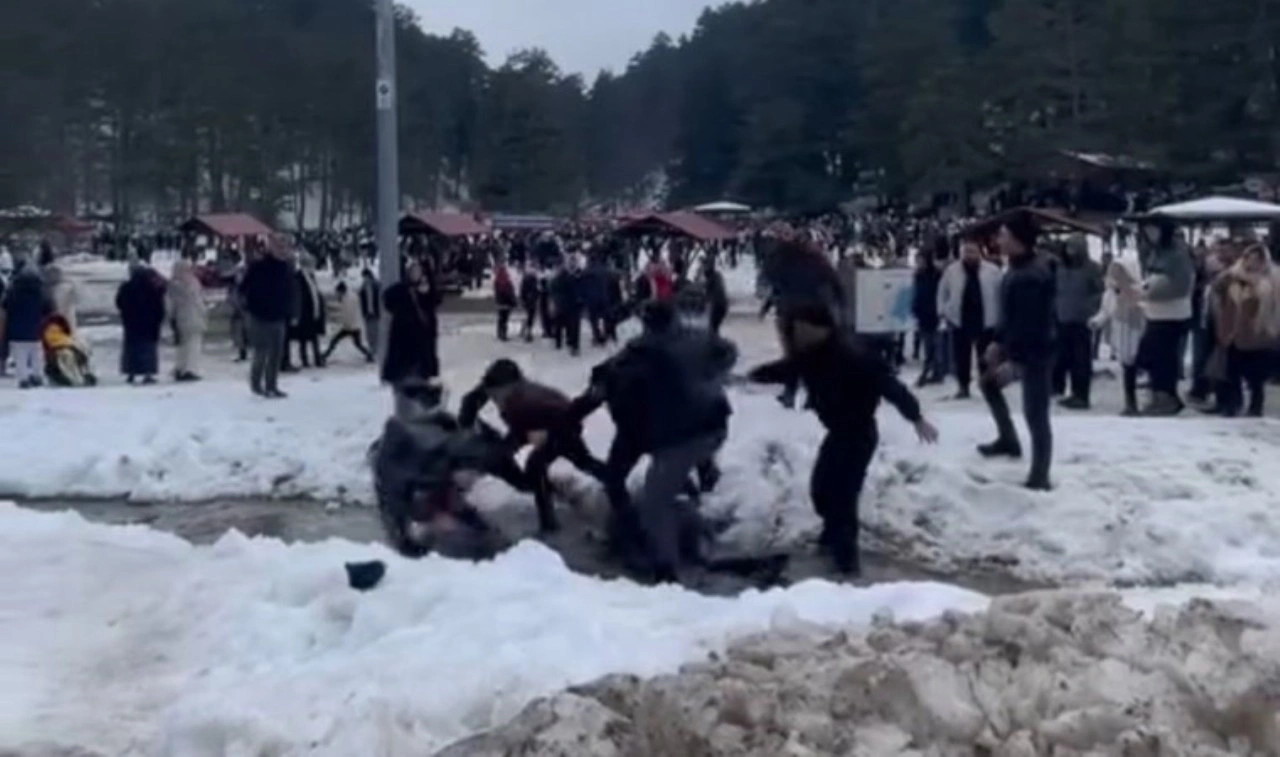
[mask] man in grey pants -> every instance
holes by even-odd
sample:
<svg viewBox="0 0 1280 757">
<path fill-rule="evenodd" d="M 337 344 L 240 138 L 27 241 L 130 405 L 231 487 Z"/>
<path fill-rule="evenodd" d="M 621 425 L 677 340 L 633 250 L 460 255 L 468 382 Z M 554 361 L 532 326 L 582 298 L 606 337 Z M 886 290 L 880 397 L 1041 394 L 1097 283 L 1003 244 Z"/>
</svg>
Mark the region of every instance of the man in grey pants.
<svg viewBox="0 0 1280 757">
<path fill-rule="evenodd" d="M 250 372 L 250 386 L 255 395 L 277 399 L 287 396 L 278 388 L 278 376 L 284 351 L 287 326 L 296 294 L 290 251 L 280 248 L 260 255 L 248 265 L 241 288 L 248 324 L 248 335 L 253 354 Z"/>
<path fill-rule="evenodd" d="M 722 430 L 654 451 L 637 500 L 637 511 L 641 525 L 647 535 L 651 557 L 656 563 L 659 581 L 675 581 L 677 568 L 682 563 L 681 538 L 684 526 L 690 515 L 677 499 L 685 488 L 694 470 L 704 463 L 713 459 L 727 438 L 727 430 Z"/>
</svg>

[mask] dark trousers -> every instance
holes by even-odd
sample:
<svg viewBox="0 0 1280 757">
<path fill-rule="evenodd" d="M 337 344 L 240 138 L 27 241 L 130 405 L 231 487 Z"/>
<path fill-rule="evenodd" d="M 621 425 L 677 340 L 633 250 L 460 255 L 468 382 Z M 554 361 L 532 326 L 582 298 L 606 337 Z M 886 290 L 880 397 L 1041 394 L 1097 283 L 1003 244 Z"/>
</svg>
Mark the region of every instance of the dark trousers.
<svg viewBox="0 0 1280 757">
<path fill-rule="evenodd" d="M 1261 415 L 1263 411 L 1267 378 L 1270 366 L 1271 353 L 1266 350 L 1243 350 L 1232 346 L 1227 349 L 1226 372 L 1226 379 L 1220 383 L 1218 390 L 1218 404 L 1227 414 L 1235 414 L 1245 408 L 1245 400 L 1242 384 L 1248 391 L 1248 403 L 1247 412 L 1252 415 Z"/>
<path fill-rule="evenodd" d="M 867 434 L 853 434 L 845 432 L 829 432 L 822 443 L 810 477 L 810 496 L 816 512 L 823 521 L 822 544 L 831 553 L 841 571 L 855 572 L 860 569 L 858 545 L 859 530 L 859 501 L 868 468 L 878 443 L 878 436 L 873 427 Z"/>
<path fill-rule="evenodd" d="M 525 467 L 525 474 L 534 491 L 540 527 L 544 532 L 558 529 L 558 520 L 555 516 L 548 473 L 550 466 L 557 460 L 562 458 L 608 487 L 609 480 L 605 464 L 595 458 L 584 443 L 578 430 L 553 432 L 541 447 L 536 448 L 529 454 Z"/>
<path fill-rule="evenodd" d="M 255 393 L 271 392 L 278 391 L 278 373 L 280 366 L 282 353 L 286 351 L 286 325 L 282 322 L 269 322 L 251 318 L 248 323 L 248 335 L 252 358 L 250 369 L 250 386 Z"/>
<path fill-rule="evenodd" d="M 936 327 L 932 329 L 918 329 L 915 336 L 916 342 L 923 354 L 923 362 L 920 382 L 941 381 L 945 375 L 945 371 L 940 348 L 940 335 Z"/>
<path fill-rule="evenodd" d="M 362 353 L 368 362 L 373 362 L 373 356 L 370 350 L 364 345 L 362 331 L 354 329 L 344 329 L 336 333 L 331 339 L 322 356 L 323 360 L 327 361 L 334 351 L 337 345 L 344 339 L 351 339 L 358 351 Z"/>
<path fill-rule="evenodd" d="M 1198 401 L 1203 401 L 1207 399 L 1213 387 L 1213 381 L 1208 377 L 1207 372 L 1208 363 L 1216 347 L 1216 334 L 1212 322 L 1204 326 L 1197 326 L 1192 329 L 1192 383 L 1189 394 L 1193 398 Z"/>
<path fill-rule="evenodd" d="M 521 338 L 527 341 L 532 341 L 533 337 L 533 329 L 537 316 L 537 309 L 536 304 L 524 306 L 525 317 L 521 329 Z"/>
<path fill-rule="evenodd" d="M 497 318 L 497 335 L 499 340 L 508 341 L 508 331 L 511 312 L 511 308 L 503 307 L 498 309 Z"/>
<path fill-rule="evenodd" d="M 1051 380 L 1051 361 L 1045 360 L 1021 365 L 1022 398 L 1024 414 L 1031 438 L 1032 456 L 1030 481 L 1048 483 L 1052 454 L 1052 432 L 1050 418 Z M 1001 441 L 1021 446 L 1002 387 L 989 378 L 985 378 L 979 383 L 996 426 Z"/>
<path fill-rule="evenodd" d="M 1137 410 L 1137 387 L 1138 369 L 1136 365 L 1123 365 L 1122 370 L 1123 391 L 1126 410 Z"/>
<path fill-rule="evenodd" d="M 724 321 L 727 316 L 727 307 L 712 307 L 709 313 L 709 329 L 712 334 L 719 336 Z"/>
<path fill-rule="evenodd" d="M 1182 358 L 1180 348 L 1187 325 L 1186 321 L 1148 321 L 1143 334 L 1139 350 L 1142 366 L 1148 373 L 1152 392 L 1168 394 L 1177 399 L 1178 391 L 1179 364 Z"/>
<path fill-rule="evenodd" d="M 314 357 L 317 368 L 323 364 L 319 342 L 319 337 L 315 338 L 288 339 L 282 357 L 281 369 L 288 371 L 295 370 L 291 360 L 292 344 L 297 342 L 300 365 L 305 368 L 311 366 L 311 357 Z"/>
<path fill-rule="evenodd" d="M 1092 344 L 1092 332 L 1088 325 L 1083 323 L 1061 323 L 1059 327 L 1057 358 L 1054 366 L 1052 386 L 1055 394 L 1064 394 L 1069 378 L 1072 397 L 1089 403 L 1093 371 Z"/>
<path fill-rule="evenodd" d="M 971 385 L 975 350 L 978 355 L 978 368 L 980 375 L 984 370 L 982 355 L 990 344 L 993 337 L 991 330 L 968 329 L 960 328 L 952 331 L 953 360 L 956 380 L 961 390 L 967 391 Z"/>
<path fill-rule="evenodd" d="M 554 336 L 556 348 L 559 349 L 563 346 L 567 346 L 570 352 L 576 355 L 580 349 L 582 318 L 581 312 L 557 315 Z"/>
<path fill-rule="evenodd" d="M 588 323 L 591 331 L 593 345 L 600 346 L 606 344 L 608 340 L 608 320 L 606 311 L 594 309 L 588 313 Z"/>
</svg>

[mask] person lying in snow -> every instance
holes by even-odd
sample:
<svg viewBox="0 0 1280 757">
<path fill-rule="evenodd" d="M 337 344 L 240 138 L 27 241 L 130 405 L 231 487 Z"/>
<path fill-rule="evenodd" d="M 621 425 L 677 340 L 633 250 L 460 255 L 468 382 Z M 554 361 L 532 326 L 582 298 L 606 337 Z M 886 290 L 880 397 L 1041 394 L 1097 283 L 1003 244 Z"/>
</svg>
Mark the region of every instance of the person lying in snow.
<svg viewBox="0 0 1280 757">
<path fill-rule="evenodd" d="M 96 386 L 97 380 L 90 367 L 89 353 L 86 347 L 73 337 L 69 323 L 65 317 L 55 314 L 46 319 L 41 332 L 41 340 L 45 361 L 45 373 L 52 386 L 69 387 Z"/>
<path fill-rule="evenodd" d="M 509 458 L 529 444 L 533 449 L 526 462 L 524 477 L 533 490 L 541 533 L 552 533 L 560 529 L 552 501 L 552 488 L 548 473 L 551 464 L 562 457 L 603 484 L 608 480 L 604 464 L 592 456 L 581 437 L 581 422 L 570 415 L 570 399 L 558 390 L 526 379 L 517 364 L 508 359 L 500 359 L 491 364 L 485 373 L 480 384 L 462 399 L 458 421 L 465 428 L 476 424 L 479 414 L 489 401 L 493 400 L 508 430 L 505 443 Z"/>
<path fill-rule="evenodd" d="M 405 400 L 397 404 L 398 414 L 387 420 L 381 437 L 372 445 L 368 453 L 381 520 L 390 545 L 406 557 L 420 557 L 434 551 L 458 559 L 487 559 L 510 545 L 464 499 L 469 489 L 483 473 L 491 473 L 510 481 L 515 486 L 524 487 L 518 468 L 515 472 L 498 434 L 487 427 L 464 429 L 444 407 L 445 391 L 438 381 L 422 379 L 405 383 Z"/>
<path fill-rule="evenodd" d="M 927 444 L 937 442 L 937 430 L 923 418 L 918 401 L 881 358 L 848 340 L 841 333 L 829 308 L 822 305 L 802 306 L 791 312 L 791 353 L 781 360 L 755 368 L 747 377 L 757 383 L 792 385 L 803 383 L 811 407 L 827 430 L 811 475 L 810 492 L 815 510 L 824 523 L 820 543 L 843 573 L 857 576 L 861 571 L 858 549 L 858 502 L 869 465 L 879 441 L 875 414 L 881 399 L 889 401 L 914 427 L 920 439 Z"/>
</svg>

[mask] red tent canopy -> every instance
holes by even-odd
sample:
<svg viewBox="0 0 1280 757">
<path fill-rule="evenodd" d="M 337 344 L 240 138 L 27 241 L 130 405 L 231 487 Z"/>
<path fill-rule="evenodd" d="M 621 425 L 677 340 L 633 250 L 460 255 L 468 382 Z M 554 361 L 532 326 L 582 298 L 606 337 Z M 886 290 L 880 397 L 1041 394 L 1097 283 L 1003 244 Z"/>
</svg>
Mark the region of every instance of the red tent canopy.
<svg viewBox="0 0 1280 757">
<path fill-rule="evenodd" d="M 400 234 L 411 234 L 415 233 L 434 234 L 446 237 L 458 237 L 487 234 L 490 230 L 470 215 L 455 213 L 421 212 L 410 212 L 403 216 L 399 225 Z"/>
<path fill-rule="evenodd" d="M 179 230 L 185 233 L 201 233 L 227 238 L 270 236 L 274 230 L 250 214 L 234 213 L 236 214 L 210 214 L 193 217 L 179 226 Z"/>
<path fill-rule="evenodd" d="M 662 214 L 652 214 L 626 222 L 618 230 L 620 234 L 637 236 L 651 234 L 670 236 L 681 236 L 704 242 L 728 239 L 734 237 L 734 232 L 707 218 L 693 212 L 682 211 Z"/>
</svg>

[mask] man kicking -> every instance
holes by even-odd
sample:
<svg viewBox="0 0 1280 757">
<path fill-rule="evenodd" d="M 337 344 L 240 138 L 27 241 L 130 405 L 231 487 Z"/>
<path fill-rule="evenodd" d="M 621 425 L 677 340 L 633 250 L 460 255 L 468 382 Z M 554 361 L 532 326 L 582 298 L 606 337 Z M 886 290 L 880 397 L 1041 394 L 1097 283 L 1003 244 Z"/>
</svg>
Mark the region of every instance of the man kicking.
<svg viewBox="0 0 1280 757">
<path fill-rule="evenodd" d="M 881 399 L 889 401 L 914 428 L 922 442 L 935 443 L 938 431 L 923 417 L 917 399 L 893 374 L 888 364 L 875 354 L 847 340 L 839 330 L 830 309 L 821 305 L 799 307 L 791 313 L 791 350 L 786 358 L 751 370 L 749 378 L 756 383 L 793 385 L 797 380 L 802 383 L 809 398 L 809 404 L 827 430 L 811 474 L 810 494 L 815 510 L 824 523 L 820 545 L 831 554 L 840 572 L 856 577 L 861 571 L 857 541 L 859 528 L 858 501 L 879 438 L 875 414 Z"/>
<path fill-rule="evenodd" d="M 478 386 L 462 398 L 458 421 L 464 427 L 474 426 L 486 403 L 493 401 L 508 429 L 505 442 L 512 456 L 527 444 L 534 447 L 526 462 L 525 475 L 533 490 L 538 513 L 540 531 L 545 534 L 558 531 L 559 525 L 554 509 L 548 472 L 552 463 L 562 457 L 603 484 L 608 480 L 604 464 L 593 457 L 583 441 L 581 422 L 570 413 L 570 399 L 558 390 L 526 379 L 516 362 L 509 359 L 499 359 L 490 365 Z"/>
</svg>

